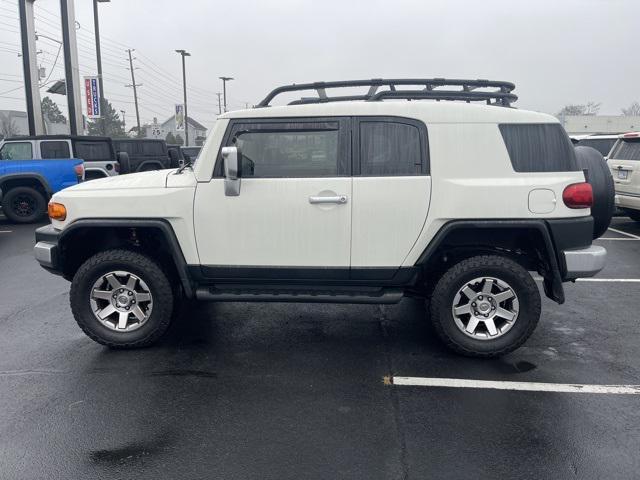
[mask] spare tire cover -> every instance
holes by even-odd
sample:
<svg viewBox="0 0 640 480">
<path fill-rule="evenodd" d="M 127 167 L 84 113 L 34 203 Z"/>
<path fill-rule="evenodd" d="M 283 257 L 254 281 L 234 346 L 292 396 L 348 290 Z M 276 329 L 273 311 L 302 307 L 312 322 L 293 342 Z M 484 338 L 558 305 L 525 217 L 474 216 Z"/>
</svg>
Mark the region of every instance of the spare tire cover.
<svg viewBox="0 0 640 480">
<path fill-rule="evenodd" d="M 600 152 L 591 147 L 581 146 L 576 146 L 575 152 L 579 168 L 586 171 L 585 176 L 588 183 L 591 184 L 593 191 L 593 205 L 591 212 L 594 222 L 593 239 L 599 238 L 608 229 L 614 210 L 614 198 L 615 194 L 613 178 L 606 162 Z"/>
</svg>

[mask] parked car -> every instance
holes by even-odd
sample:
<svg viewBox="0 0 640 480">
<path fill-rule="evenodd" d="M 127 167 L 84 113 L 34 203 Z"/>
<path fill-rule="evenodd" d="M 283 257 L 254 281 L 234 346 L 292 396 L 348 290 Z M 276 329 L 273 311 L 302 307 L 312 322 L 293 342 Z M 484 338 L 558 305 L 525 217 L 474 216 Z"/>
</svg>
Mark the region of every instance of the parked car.
<svg viewBox="0 0 640 480">
<path fill-rule="evenodd" d="M 585 137 L 581 138 L 576 142 L 576 146 L 585 146 L 594 148 L 600 152 L 603 156 L 606 159 L 611 151 L 613 146 L 616 142 L 618 140 L 619 134 L 592 134 Z"/>
<path fill-rule="evenodd" d="M 16 144 L 16 148 L 22 152 L 22 156 L 27 156 L 32 160 L 45 159 L 67 159 L 72 158 L 84 160 L 85 179 L 89 180 L 117 175 L 120 169 L 120 163 L 126 164 L 126 159 L 117 157 L 110 137 L 57 135 L 41 135 L 39 136 L 29 136 L 11 137 L 0 142 L 0 148 L 7 144 Z"/>
<path fill-rule="evenodd" d="M 114 147 L 117 152 L 127 152 L 130 164 L 129 170 L 122 173 L 128 173 L 176 168 L 179 166 L 179 159 L 175 152 L 168 149 L 165 141 L 157 139 L 113 139 Z"/>
<path fill-rule="evenodd" d="M 254 109 L 221 114 L 194 167 L 125 176 L 106 183 L 82 184 L 54 195 L 52 225 L 36 230 L 35 256 L 41 265 L 71 281 L 70 303 L 75 320 L 90 338 L 109 347 L 128 348 L 148 345 L 159 339 L 171 323 L 175 305 L 183 297 L 212 301 L 313 302 L 393 304 L 408 296 L 428 300 L 431 321 L 444 344 L 461 354 L 483 357 L 502 355 L 519 347 L 532 333 L 541 315 L 541 296 L 530 270 L 542 276 L 545 295 L 559 303 L 564 303 L 563 282 L 594 275 L 605 265 L 606 249 L 591 243 L 608 228 L 612 212 L 597 205 L 614 201 L 611 177 L 602 156 L 592 148 L 574 147 L 555 116 L 509 108 L 516 99 L 513 83 L 482 80 L 415 79 L 376 80 L 296 84 L 277 88 Z M 305 96 L 286 106 L 269 106 L 279 93 L 315 90 L 318 97 Z M 332 96 L 326 91 L 343 87 L 364 87 L 363 95 Z"/>
<path fill-rule="evenodd" d="M 608 161 L 615 183 L 615 204 L 619 208 L 627 215 L 634 220 L 640 222 L 640 132 L 632 132 L 620 136 L 612 151 Z"/>
<path fill-rule="evenodd" d="M 0 147 L 0 186 L 2 211 L 9 220 L 18 223 L 29 223 L 37 221 L 47 213 L 47 202 L 53 194 L 63 189 L 81 182 L 84 178 L 84 170 L 83 161 L 79 159 L 53 158 L 49 159 L 33 159 L 33 146 L 31 142 L 4 142 Z M 45 145 L 44 152 L 48 151 Z"/>
<path fill-rule="evenodd" d="M 188 160 L 192 161 L 194 163 L 200 152 L 202 147 L 200 146 L 186 146 L 188 147 L 183 146 L 181 149 L 185 159 Z"/>
</svg>

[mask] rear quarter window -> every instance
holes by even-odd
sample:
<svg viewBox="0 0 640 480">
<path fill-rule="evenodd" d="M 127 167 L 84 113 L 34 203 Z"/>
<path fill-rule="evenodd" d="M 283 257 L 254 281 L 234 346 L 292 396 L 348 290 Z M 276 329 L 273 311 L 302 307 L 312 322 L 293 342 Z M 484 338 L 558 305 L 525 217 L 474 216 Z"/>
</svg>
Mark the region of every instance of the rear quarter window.
<svg viewBox="0 0 640 480">
<path fill-rule="evenodd" d="M 610 158 L 614 159 L 623 160 L 631 160 L 640 161 L 640 139 L 635 140 L 624 140 L 620 141 L 619 145 L 615 148 Z"/>
<path fill-rule="evenodd" d="M 108 142 L 103 142 L 76 141 L 74 146 L 75 148 L 75 157 L 76 157 L 85 161 L 108 161 L 112 160 L 111 155 L 111 150 Z"/>
<path fill-rule="evenodd" d="M 578 171 L 574 148 L 568 136 L 560 124 L 501 124 L 499 127 L 513 167 L 516 172 L 555 172 Z"/>
</svg>

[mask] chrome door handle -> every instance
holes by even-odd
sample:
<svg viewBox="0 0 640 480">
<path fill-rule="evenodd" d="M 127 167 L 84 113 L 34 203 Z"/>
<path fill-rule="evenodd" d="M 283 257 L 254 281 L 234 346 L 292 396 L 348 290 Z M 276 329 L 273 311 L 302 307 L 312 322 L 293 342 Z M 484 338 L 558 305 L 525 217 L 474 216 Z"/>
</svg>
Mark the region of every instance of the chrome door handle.
<svg viewBox="0 0 640 480">
<path fill-rule="evenodd" d="M 309 196 L 309 204 L 343 204 L 347 203 L 348 197 L 345 195 L 339 195 L 335 196 Z"/>
</svg>

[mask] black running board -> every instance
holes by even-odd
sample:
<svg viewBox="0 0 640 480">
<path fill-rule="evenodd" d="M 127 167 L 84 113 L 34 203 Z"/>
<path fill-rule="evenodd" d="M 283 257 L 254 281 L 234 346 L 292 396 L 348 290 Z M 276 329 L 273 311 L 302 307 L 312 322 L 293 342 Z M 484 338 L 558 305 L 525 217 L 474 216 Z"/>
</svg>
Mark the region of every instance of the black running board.
<svg viewBox="0 0 640 480">
<path fill-rule="evenodd" d="M 224 302 L 288 302 L 311 303 L 340 303 L 363 304 L 394 304 L 400 302 L 404 295 L 403 289 L 350 289 L 346 290 L 338 289 L 334 290 L 295 289 L 239 288 L 200 287 L 196 289 L 196 296 L 197 300 Z"/>
</svg>

